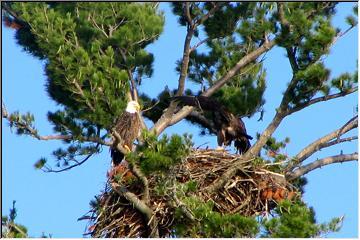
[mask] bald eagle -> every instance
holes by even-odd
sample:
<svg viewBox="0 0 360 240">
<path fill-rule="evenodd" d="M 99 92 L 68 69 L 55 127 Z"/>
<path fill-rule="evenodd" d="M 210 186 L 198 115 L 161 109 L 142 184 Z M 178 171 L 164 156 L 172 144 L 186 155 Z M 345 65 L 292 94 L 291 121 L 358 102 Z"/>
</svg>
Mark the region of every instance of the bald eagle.
<svg viewBox="0 0 360 240">
<path fill-rule="evenodd" d="M 120 117 L 116 120 L 115 129 L 120 136 L 123 141 L 123 147 L 131 152 L 134 140 L 138 137 L 140 128 L 140 121 L 138 113 L 140 109 L 140 105 L 135 101 L 129 101 L 127 105 L 126 109 Z M 114 166 L 118 165 L 124 159 L 124 154 L 113 147 L 111 150 L 111 155 Z"/>
<path fill-rule="evenodd" d="M 208 111 L 212 113 L 213 119 L 214 127 L 217 133 L 217 141 L 220 148 L 222 148 L 223 145 L 228 146 L 234 141 L 234 145 L 237 150 L 240 154 L 245 153 L 251 146 L 249 139 L 254 139 L 247 134 L 246 130 L 245 125 L 241 119 L 237 117 L 232 113 L 224 106 L 218 102 L 214 99 L 208 97 L 202 96 L 177 96 L 170 99 L 183 104 L 196 107 L 202 110 Z"/>
</svg>

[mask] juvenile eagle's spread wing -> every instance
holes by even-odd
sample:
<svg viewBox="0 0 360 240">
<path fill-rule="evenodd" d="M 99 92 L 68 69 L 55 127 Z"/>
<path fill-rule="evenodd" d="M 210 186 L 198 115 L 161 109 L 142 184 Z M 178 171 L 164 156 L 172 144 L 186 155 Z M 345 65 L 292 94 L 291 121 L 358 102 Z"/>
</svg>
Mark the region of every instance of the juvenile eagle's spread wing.
<svg viewBox="0 0 360 240">
<path fill-rule="evenodd" d="M 242 120 L 238 118 L 225 107 L 214 99 L 208 97 L 202 96 L 177 96 L 170 99 L 182 103 L 182 104 L 196 107 L 202 110 L 211 112 L 213 117 L 214 126 L 217 132 L 217 140 L 219 146 L 225 145 L 226 146 L 230 145 L 232 141 L 234 141 L 234 145 L 239 152 L 240 153 L 244 153 L 251 147 L 249 139 L 253 138 L 247 134 L 246 130 L 245 125 Z"/>
<path fill-rule="evenodd" d="M 123 147 L 131 151 L 132 149 L 133 143 L 138 136 L 140 128 L 140 120 L 138 114 L 139 107 L 138 102 L 130 101 L 126 109 L 123 113 L 117 120 L 115 125 L 115 129 L 120 136 L 123 141 Z M 124 159 L 124 154 L 113 147 L 111 150 L 111 155 L 114 166 L 118 164 Z"/>
</svg>

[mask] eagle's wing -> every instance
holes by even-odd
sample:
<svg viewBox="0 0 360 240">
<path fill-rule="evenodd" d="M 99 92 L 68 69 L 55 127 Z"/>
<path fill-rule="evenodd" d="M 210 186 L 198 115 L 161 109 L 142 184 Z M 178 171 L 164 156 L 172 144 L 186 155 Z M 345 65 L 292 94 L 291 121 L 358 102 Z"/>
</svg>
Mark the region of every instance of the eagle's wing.
<svg viewBox="0 0 360 240">
<path fill-rule="evenodd" d="M 120 136 L 123 141 L 124 146 L 126 145 L 131 151 L 132 149 L 133 143 L 134 141 L 138 136 L 140 128 L 140 121 L 139 117 L 137 113 L 131 113 L 124 111 L 124 113 L 118 118 L 116 122 L 115 129 Z M 114 164 L 116 165 L 120 163 L 124 157 L 124 154 L 115 149 L 111 149 L 111 154 Z"/>
<path fill-rule="evenodd" d="M 184 105 L 187 105 L 196 107 L 202 110 L 209 111 L 215 113 L 222 118 L 221 121 L 227 124 L 235 117 L 232 113 L 227 110 L 224 106 L 214 99 L 208 97 L 202 96 L 176 96 L 171 98 L 171 99 Z"/>
</svg>

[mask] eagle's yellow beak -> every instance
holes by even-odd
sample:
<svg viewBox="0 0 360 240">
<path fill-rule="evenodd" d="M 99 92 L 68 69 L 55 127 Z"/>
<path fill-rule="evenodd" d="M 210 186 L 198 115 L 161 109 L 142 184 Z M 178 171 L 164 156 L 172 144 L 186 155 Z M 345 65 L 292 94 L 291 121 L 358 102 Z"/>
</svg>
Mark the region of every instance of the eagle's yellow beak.
<svg viewBox="0 0 360 240">
<path fill-rule="evenodd" d="M 141 108 L 138 102 L 137 104 L 136 102 L 135 107 L 138 112 L 140 112 Z"/>
</svg>

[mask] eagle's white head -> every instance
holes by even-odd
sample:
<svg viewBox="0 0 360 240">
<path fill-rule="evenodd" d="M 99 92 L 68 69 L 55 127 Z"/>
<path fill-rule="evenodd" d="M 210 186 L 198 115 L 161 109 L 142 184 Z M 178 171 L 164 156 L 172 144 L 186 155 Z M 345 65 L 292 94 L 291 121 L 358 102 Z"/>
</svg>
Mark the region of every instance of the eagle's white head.
<svg viewBox="0 0 360 240">
<path fill-rule="evenodd" d="M 134 113 L 139 112 L 140 108 L 140 106 L 138 102 L 134 101 L 129 101 L 127 105 L 126 111 L 130 113 Z"/>
</svg>

